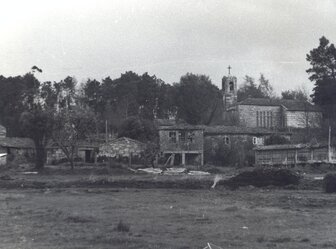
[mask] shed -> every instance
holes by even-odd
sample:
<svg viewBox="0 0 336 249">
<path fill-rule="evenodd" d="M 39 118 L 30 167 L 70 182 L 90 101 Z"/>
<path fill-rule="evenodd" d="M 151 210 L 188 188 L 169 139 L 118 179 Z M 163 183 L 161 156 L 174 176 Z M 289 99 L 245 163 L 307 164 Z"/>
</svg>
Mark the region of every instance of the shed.
<svg viewBox="0 0 336 249">
<path fill-rule="evenodd" d="M 142 142 L 129 138 L 125 137 L 121 137 L 113 140 L 100 146 L 99 149 L 99 156 L 105 156 L 108 158 L 121 158 L 125 157 L 129 158 L 129 163 L 131 163 L 131 159 L 134 155 L 135 156 L 141 157 L 142 153 L 144 152 L 146 148 L 146 144 L 142 143 Z"/>
<path fill-rule="evenodd" d="M 292 165 L 310 163 L 314 163 L 327 162 L 332 163 L 336 162 L 336 150 L 335 146 L 331 146 L 330 149 L 326 143 L 322 143 L 318 144 L 292 144 L 274 145 L 262 146 L 255 148 L 255 165 Z"/>
</svg>

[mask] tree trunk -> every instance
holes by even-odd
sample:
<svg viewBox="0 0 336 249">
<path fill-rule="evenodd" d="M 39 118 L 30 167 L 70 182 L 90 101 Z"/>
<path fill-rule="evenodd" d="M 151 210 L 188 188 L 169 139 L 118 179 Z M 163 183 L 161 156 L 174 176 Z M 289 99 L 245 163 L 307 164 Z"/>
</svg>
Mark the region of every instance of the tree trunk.
<svg viewBox="0 0 336 249">
<path fill-rule="evenodd" d="M 46 155 L 46 152 L 44 147 L 40 145 L 35 145 L 36 154 L 35 163 L 35 168 L 38 170 L 42 170 L 44 167 Z"/>
</svg>

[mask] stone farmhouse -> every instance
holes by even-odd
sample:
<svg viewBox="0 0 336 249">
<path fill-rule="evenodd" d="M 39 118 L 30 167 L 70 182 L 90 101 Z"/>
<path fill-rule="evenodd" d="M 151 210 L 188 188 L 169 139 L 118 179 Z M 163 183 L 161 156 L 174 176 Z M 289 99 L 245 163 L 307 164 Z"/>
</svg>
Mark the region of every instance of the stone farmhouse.
<svg viewBox="0 0 336 249">
<path fill-rule="evenodd" d="M 203 165 L 204 161 L 204 128 L 201 126 L 197 126 L 185 124 L 174 124 L 176 125 L 159 126 L 159 138 L 160 152 L 166 159 L 170 158 L 171 165 L 181 165 L 190 164 Z"/>
<path fill-rule="evenodd" d="M 222 80 L 222 88 L 224 111 L 224 117 L 230 115 L 236 117 L 239 123 L 239 126 L 252 127 L 259 127 L 271 129 L 305 128 L 307 127 L 316 128 L 320 127 L 322 117 L 322 113 L 318 107 L 306 101 L 276 99 L 254 98 L 247 98 L 237 103 L 237 78 L 230 75 L 228 77 L 224 76 Z"/>
</svg>

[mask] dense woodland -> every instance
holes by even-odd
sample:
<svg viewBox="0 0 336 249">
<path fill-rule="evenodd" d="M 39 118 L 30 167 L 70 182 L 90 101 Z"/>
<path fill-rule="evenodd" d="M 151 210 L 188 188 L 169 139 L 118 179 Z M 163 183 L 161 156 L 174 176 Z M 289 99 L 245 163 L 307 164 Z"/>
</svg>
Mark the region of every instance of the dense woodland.
<svg viewBox="0 0 336 249">
<path fill-rule="evenodd" d="M 37 161 L 37 167 L 43 167 L 45 156 L 45 146 L 51 139 L 63 147 L 68 158 L 72 160 L 75 144 L 81 139 L 96 136 L 107 131 L 120 136 L 126 136 L 146 142 L 155 140 L 156 133 L 153 120 L 160 119 L 176 118 L 191 124 L 209 125 L 214 124 L 226 124 L 222 118 L 222 95 L 220 89 L 214 84 L 208 76 L 189 73 L 183 75 L 177 83 L 169 84 L 153 75 L 146 73 L 140 75 L 131 71 L 123 73 L 119 78 L 113 79 L 109 77 L 101 80 L 91 79 L 80 83 L 73 77 L 69 76 L 58 82 L 40 82 L 35 76 L 44 71 L 34 65 L 29 72 L 23 76 L 5 77 L 0 75 L 0 123 L 7 128 L 7 136 L 20 136 L 33 138 L 36 147 Z M 307 60 L 311 66 L 307 71 L 309 78 L 315 85 L 311 96 L 302 88 L 282 92 L 280 98 L 288 99 L 308 100 L 318 105 L 322 108 L 326 126 L 336 127 L 336 51 L 335 46 L 322 36 L 318 47 L 311 50 L 307 55 Z M 247 75 L 238 90 L 238 102 L 248 97 L 267 98 L 279 98 L 275 94 L 271 84 L 262 73 L 257 80 Z"/>
</svg>

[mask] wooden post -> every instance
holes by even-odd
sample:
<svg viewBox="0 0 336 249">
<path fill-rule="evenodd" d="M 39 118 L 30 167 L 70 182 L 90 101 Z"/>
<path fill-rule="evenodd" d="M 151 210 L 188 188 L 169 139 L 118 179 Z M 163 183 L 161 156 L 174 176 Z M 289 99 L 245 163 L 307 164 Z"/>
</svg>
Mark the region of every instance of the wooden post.
<svg viewBox="0 0 336 249">
<path fill-rule="evenodd" d="M 94 163 L 96 167 L 97 165 L 97 151 L 94 150 L 93 153 L 94 159 Z"/>
<path fill-rule="evenodd" d="M 331 162 L 331 126 L 329 126 L 328 142 L 328 162 Z"/>
<path fill-rule="evenodd" d="M 108 128 L 107 119 L 105 122 L 105 142 L 108 143 Z"/>
<path fill-rule="evenodd" d="M 175 153 L 173 153 L 171 157 L 170 164 L 170 166 L 173 166 L 174 165 L 175 157 Z"/>
<path fill-rule="evenodd" d="M 185 153 L 182 152 L 182 165 L 185 165 Z"/>
<path fill-rule="evenodd" d="M 132 165 L 132 153 L 129 153 L 129 167 L 133 166 Z"/>
</svg>

